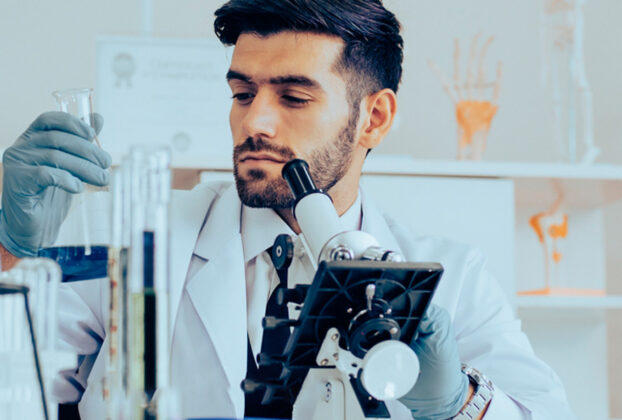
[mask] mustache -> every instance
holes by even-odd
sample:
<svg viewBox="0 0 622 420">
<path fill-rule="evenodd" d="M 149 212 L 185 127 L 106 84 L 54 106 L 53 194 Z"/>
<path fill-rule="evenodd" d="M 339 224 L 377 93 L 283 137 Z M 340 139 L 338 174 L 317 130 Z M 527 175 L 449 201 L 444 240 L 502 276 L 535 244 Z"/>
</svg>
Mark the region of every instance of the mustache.
<svg viewBox="0 0 622 420">
<path fill-rule="evenodd" d="M 283 160 L 288 161 L 296 158 L 295 153 L 290 148 L 273 144 L 261 138 L 256 138 L 248 137 L 242 144 L 235 146 L 233 155 L 236 162 L 241 154 L 247 152 L 270 152 L 283 158 Z"/>
</svg>

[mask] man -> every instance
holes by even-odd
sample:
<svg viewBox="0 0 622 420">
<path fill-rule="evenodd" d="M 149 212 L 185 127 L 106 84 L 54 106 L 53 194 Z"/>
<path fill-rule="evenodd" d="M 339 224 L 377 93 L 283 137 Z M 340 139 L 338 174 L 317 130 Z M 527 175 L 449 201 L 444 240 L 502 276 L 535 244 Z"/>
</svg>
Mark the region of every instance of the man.
<svg viewBox="0 0 622 420">
<path fill-rule="evenodd" d="M 358 188 L 364 158 L 388 133 L 397 109 L 396 93 L 401 75 L 402 43 L 397 19 L 376 0 L 231 0 L 216 12 L 215 31 L 223 43 L 235 45 L 227 80 L 234 96 L 229 119 L 233 136 L 236 189 L 226 186 L 205 186 L 173 197 L 171 302 L 175 316 L 172 343 L 172 383 L 181 392 L 184 417 L 274 415 L 246 400 L 239 386 L 262 346 L 261 319 L 278 279 L 265 251 L 281 232 L 296 236 L 300 231 L 292 212 L 292 197 L 280 174 L 283 164 L 294 157 L 306 159 L 317 185 L 327 190 L 346 228 L 366 230 L 384 246 L 399 251 L 410 261 L 438 261 L 446 268 L 431 307 L 420 326 L 419 337 L 411 345 L 421 361 L 421 373 L 414 388 L 398 403 L 388 405 L 393 418 L 572 419 L 561 384 L 551 369 L 537 359 L 495 281 L 488 275 L 482 255 L 465 247 L 434 239 L 418 239 L 378 211 Z M 87 142 L 95 133 L 65 114 L 44 113 L 4 155 L 5 175 L 0 240 L 4 246 L 3 268 L 53 242 L 67 210 L 70 194 L 81 190 L 81 180 L 98 185 L 107 184 L 108 155 Z M 79 401 L 83 418 L 96 418 L 103 412 L 98 389 L 104 370 L 106 312 L 99 295 L 106 282 L 87 282 L 62 288 L 61 338 L 85 357 L 78 374 L 58 381 L 56 392 L 66 401 Z M 289 282 L 309 282 L 313 274 L 309 259 L 298 243 Z M 494 391 L 486 394 L 461 367 L 461 362 L 481 370 L 493 382 Z"/>
</svg>

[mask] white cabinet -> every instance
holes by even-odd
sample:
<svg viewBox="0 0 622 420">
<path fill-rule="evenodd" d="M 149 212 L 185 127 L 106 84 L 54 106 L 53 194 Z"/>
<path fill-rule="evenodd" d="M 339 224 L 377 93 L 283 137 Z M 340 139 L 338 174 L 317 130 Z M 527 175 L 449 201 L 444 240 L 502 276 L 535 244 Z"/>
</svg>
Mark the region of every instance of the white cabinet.
<svg viewBox="0 0 622 420">
<path fill-rule="evenodd" d="M 402 224 L 408 226 L 415 235 L 429 235 L 447 238 L 464 243 L 473 244 L 482 249 L 488 260 L 488 266 L 491 271 L 500 281 L 502 287 L 511 300 L 515 296 L 514 243 L 514 188 L 512 180 L 502 179 L 475 179 L 452 177 L 367 174 L 362 177 L 361 184 L 364 192 L 372 197 L 375 204 Z"/>
</svg>

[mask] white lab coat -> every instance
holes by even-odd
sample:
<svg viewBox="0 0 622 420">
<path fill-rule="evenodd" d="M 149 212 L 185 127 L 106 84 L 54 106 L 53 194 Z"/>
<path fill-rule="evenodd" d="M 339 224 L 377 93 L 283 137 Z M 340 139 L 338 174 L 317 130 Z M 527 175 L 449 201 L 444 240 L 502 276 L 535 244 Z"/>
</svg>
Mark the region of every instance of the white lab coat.
<svg viewBox="0 0 622 420">
<path fill-rule="evenodd" d="M 247 342 L 245 274 L 240 227 L 241 203 L 234 186 L 218 185 L 200 185 L 192 191 L 175 191 L 171 203 L 171 303 L 174 316 L 172 338 L 172 381 L 181 393 L 184 417 L 243 417 L 244 398 L 239 384 L 245 378 Z M 561 383 L 553 371 L 535 356 L 527 339 L 520 329 L 520 321 L 515 318 L 499 286 L 486 270 L 485 261 L 479 252 L 469 247 L 431 238 L 417 238 L 384 215 L 362 195 L 362 229 L 373 235 L 386 248 L 401 251 L 408 261 L 440 262 L 446 269 L 432 302 L 447 309 L 453 320 L 462 361 L 482 371 L 493 381 L 497 389 L 485 419 L 506 420 L 516 418 L 551 419 L 572 419 Z M 60 295 L 60 339 L 86 357 L 76 375 L 57 378 L 55 392 L 61 401 L 76 401 L 80 396 L 81 388 L 86 386 L 80 404 L 81 417 L 86 420 L 102 418 L 104 412 L 100 389 L 103 377 L 106 346 L 105 336 L 107 309 L 103 303 L 105 280 L 65 285 Z M 184 285 L 192 252 L 207 260 L 197 273 Z M 389 406 L 394 418 L 409 418 L 409 412 L 397 402 Z M 197 237 L 205 219 L 206 232 L 199 243 Z"/>
</svg>

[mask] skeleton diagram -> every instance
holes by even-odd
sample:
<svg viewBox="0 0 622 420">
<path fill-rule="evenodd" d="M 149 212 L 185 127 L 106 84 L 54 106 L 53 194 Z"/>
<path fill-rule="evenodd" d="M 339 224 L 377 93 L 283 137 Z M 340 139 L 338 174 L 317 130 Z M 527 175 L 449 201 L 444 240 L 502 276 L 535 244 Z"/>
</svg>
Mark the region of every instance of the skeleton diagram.
<svg viewBox="0 0 622 420">
<path fill-rule="evenodd" d="M 601 152 L 594 144 L 593 125 L 592 95 L 586 74 L 583 44 L 584 38 L 584 6 L 588 0 L 544 0 L 544 10 L 542 14 L 543 56 L 542 78 L 544 83 L 552 88 L 553 104 L 552 112 L 555 138 L 563 159 L 571 163 L 591 164 Z"/>
<path fill-rule="evenodd" d="M 553 282 L 558 287 L 560 286 L 559 265 L 562 261 L 563 255 L 559 247 L 559 243 L 561 239 L 566 238 L 568 231 L 568 215 L 560 210 L 564 200 L 564 194 L 561 186 L 557 180 L 553 182 L 557 195 L 555 200 L 549 208 L 532 216 L 529 220 L 530 225 L 537 235 L 543 250 L 545 269 L 545 288 L 535 292 L 540 292 L 543 294 L 549 293 Z"/>
<path fill-rule="evenodd" d="M 430 61 L 428 63 L 442 83 L 444 89 L 454 103 L 458 128 L 458 159 L 468 159 L 477 160 L 481 159 L 485 150 L 488 131 L 493 118 L 498 108 L 498 100 L 502 68 L 500 61 L 497 66 L 496 81 L 490 83 L 486 82 L 484 67 L 484 60 L 488 49 L 495 37 L 490 37 L 485 41 L 478 54 L 478 44 L 480 33 L 473 37 L 467 61 L 465 78 L 464 82 L 460 80 L 460 47 L 459 42 L 456 38 L 454 45 L 454 62 L 453 83 L 449 82 L 436 64 Z"/>
</svg>

